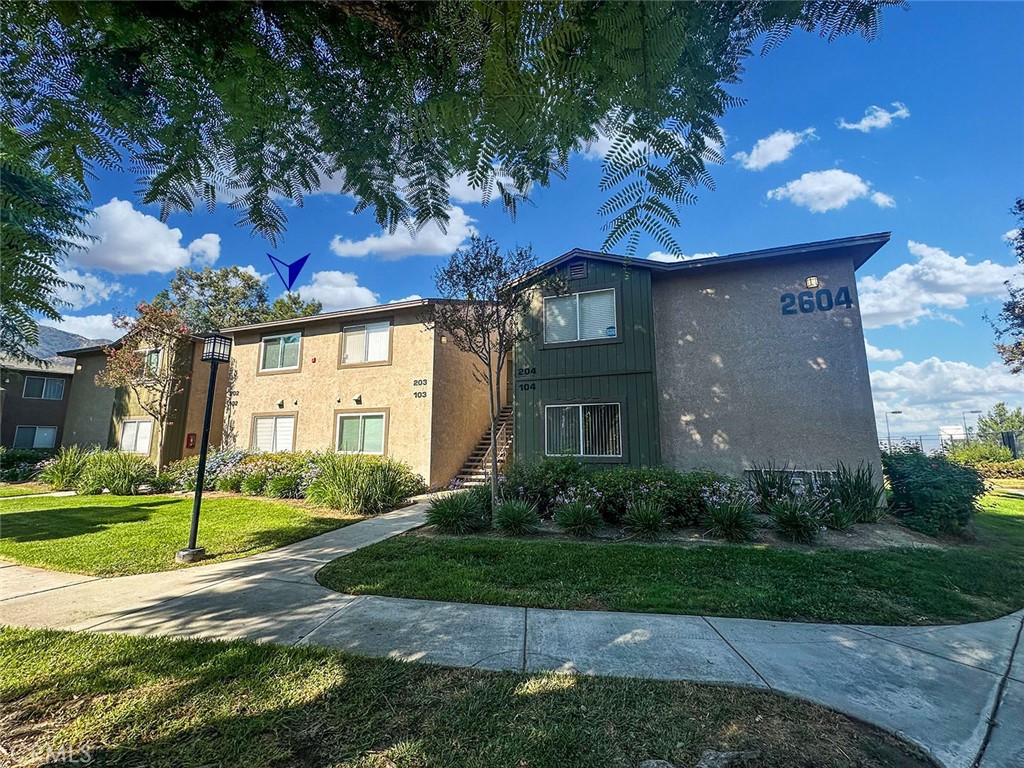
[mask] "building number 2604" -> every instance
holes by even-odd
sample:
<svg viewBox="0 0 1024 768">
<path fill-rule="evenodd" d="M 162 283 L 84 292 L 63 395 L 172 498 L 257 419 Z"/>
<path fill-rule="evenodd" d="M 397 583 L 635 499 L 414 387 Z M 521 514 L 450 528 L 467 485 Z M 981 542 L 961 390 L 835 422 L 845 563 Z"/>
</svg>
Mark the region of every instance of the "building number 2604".
<svg viewBox="0 0 1024 768">
<path fill-rule="evenodd" d="M 838 289 L 834 296 L 831 290 L 824 288 L 815 292 L 809 291 L 803 291 L 797 294 L 787 293 L 780 295 L 782 315 L 795 315 L 799 313 L 811 313 L 815 311 L 827 312 L 836 307 L 844 307 L 848 309 L 852 307 L 852 300 L 848 287 L 844 286 Z"/>
</svg>

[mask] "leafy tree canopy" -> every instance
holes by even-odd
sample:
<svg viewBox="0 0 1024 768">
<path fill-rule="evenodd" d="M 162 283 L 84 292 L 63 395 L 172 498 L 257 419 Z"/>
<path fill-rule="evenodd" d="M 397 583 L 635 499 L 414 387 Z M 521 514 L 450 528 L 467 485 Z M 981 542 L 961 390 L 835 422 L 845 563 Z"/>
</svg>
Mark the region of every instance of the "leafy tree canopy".
<svg viewBox="0 0 1024 768">
<path fill-rule="evenodd" d="M 1010 410 L 1005 402 L 999 402 L 986 413 L 979 417 L 977 424 L 978 439 L 998 441 L 1002 431 L 1024 432 L 1024 410 L 1020 407 Z"/>
<path fill-rule="evenodd" d="M 649 233 L 666 249 L 679 250 L 674 234 L 682 205 L 694 202 L 694 189 L 713 184 L 705 164 L 721 161 L 719 118 L 739 101 L 728 93 L 762 34 L 767 50 L 798 28 L 832 39 L 845 34 L 876 35 L 883 5 L 902 5 L 901 0 L 848 0 L 673 2 L 378 2 L 354 1 L 209 3 L 11 2 L 0 5 L 0 42 L 5 84 L 0 100 L 0 120 L 17 128 L 59 176 L 85 185 L 94 166 L 119 167 L 126 161 L 139 177 L 145 202 L 160 202 L 162 215 L 226 199 L 238 212 L 239 222 L 274 241 L 287 224 L 283 198 L 299 203 L 330 174 L 385 228 L 448 221 L 448 180 L 464 172 L 487 200 L 496 195 L 513 215 L 530 187 L 564 175 L 571 152 L 605 135 L 612 142 L 603 167 L 605 246 L 635 251 L 641 232 Z"/>
<path fill-rule="evenodd" d="M 1014 285 L 1007 281 L 1008 297 L 1005 301 L 996 321 L 993 324 L 999 341 L 996 345 L 997 350 L 1013 373 L 1020 374 L 1024 369 L 1024 284 Z M 1024 197 L 1018 197 L 1011 210 L 1016 219 L 1017 226 L 1012 237 L 1012 245 L 1019 263 L 1024 267 Z"/>
</svg>

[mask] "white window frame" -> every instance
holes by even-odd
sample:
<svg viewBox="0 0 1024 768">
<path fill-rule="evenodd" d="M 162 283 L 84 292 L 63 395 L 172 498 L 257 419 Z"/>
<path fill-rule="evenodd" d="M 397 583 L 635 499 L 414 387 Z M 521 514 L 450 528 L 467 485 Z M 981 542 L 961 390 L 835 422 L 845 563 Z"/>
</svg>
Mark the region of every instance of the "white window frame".
<svg viewBox="0 0 1024 768">
<path fill-rule="evenodd" d="M 56 402 L 64 399 L 65 385 L 64 379 L 54 377 L 36 376 L 25 376 L 23 386 L 22 399 L 35 399 L 52 401 Z M 40 396 L 36 397 L 27 395 L 27 385 L 30 379 L 42 379 L 43 385 Z M 47 383 L 52 381 L 59 382 L 61 387 L 61 392 L 60 397 L 54 398 L 45 396 Z"/>
<path fill-rule="evenodd" d="M 342 326 L 341 351 L 341 365 L 372 365 L 387 364 L 391 359 L 392 323 L 391 320 L 373 321 Z M 369 360 L 370 335 L 366 330 L 372 326 L 386 326 L 387 348 L 385 357 L 379 360 Z M 345 360 L 346 338 L 348 332 L 357 329 L 363 329 L 363 356 L 362 360 L 349 361 Z"/>
<path fill-rule="evenodd" d="M 56 440 L 59 427 L 46 425 L 17 425 L 15 431 L 14 444 L 17 444 L 17 436 L 18 430 L 25 429 L 30 429 L 34 430 L 33 434 L 32 445 L 26 447 L 30 449 L 43 449 L 56 448 Z M 38 446 L 35 444 L 37 435 L 40 429 L 53 429 L 53 444 L 46 446 Z"/>
<path fill-rule="evenodd" d="M 301 332 L 293 331 L 277 334 L 268 335 L 261 338 L 259 354 L 259 369 L 261 372 L 268 371 L 294 371 L 299 369 L 301 365 L 303 336 Z M 297 335 L 298 337 L 299 348 L 295 366 L 264 367 L 265 354 L 264 356 L 265 345 L 268 340 L 281 339 Z M 284 344 L 280 345 L 279 361 L 283 360 Z"/>
<path fill-rule="evenodd" d="M 386 454 L 386 448 L 388 429 L 388 413 L 384 411 L 370 411 L 366 412 L 349 412 L 336 414 L 335 451 L 339 453 L 353 453 L 382 456 Z M 359 442 L 361 446 L 364 442 L 364 421 L 366 417 L 378 416 L 382 417 L 381 451 L 377 452 L 361 450 L 355 451 L 344 451 L 339 447 L 342 438 L 341 421 L 346 418 L 359 418 Z"/>
<path fill-rule="evenodd" d="M 584 424 L 582 416 L 582 408 L 592 406 L 615 406 L 618 419 L 618 454 L 568 454 L 578 458 L 603 459 L 623 459 L 622 407 L 620 402 L 585 402 L 583 403 L 558 403 L 545 406 L 544 415 L 544 447 L 546 456 L 556 456 L 564 454 L 554 454 L 549 451 L 549 441 L 547 412 L 553 408 L 567 408 L 574 407 L 579 409 L 579 444 L 582 452 L 585 443 L 584 438 Z"/>
<path fill-rule="evenodd" d="M 251 442 L 250 443 L 252 452 L 260 451 L 256 444 L 258 432 L 257 424 L 259 420 L 270 419 L 274 421 L 273 436 L 273 444 L 271 448 L 267 453 L 288 452 L 294 452 L 294 449 L 296 437 L 297 415 L 293 414 L 270 414 L 257 416 L 253 416 Z M 292 436 L 291 444 L 287 447 L 283 448 L 277 445 L 278 434 L 277 433 L 276 424 L 278 419 L 291 419 L 292 423 L 292 428 L 291 432 Z"/>
<path fill-rule="evenodd" d="M 157 358 L 155 368 L 146 367 L 146 372 L 152 375 L 156 375 L 160 372 L 163 360 L 163 349 L 159 347 L 153 347 L 151 348 L 142 348 L 136 351 L 143 357 L 143 365 L 147 366 L 149 355 L 154 352 L 157 354 Z"/>
<path fill-rule="evenodd" d="M 144 419 L 138 418 L 123 420 L 120 425 L 120 433 L 118 437 L 118 449 L 122 451 L 139 455 L 148 456 L 151 452 L 154 433 L 154 423 L 152 419 Z M 134 442 L 134 449 L 128 450 L 122 447 L 124 439 L 125 427 L 129 424 L 150 424 L 150 434 L 148 443 L 145 447 L 145 450 L 139 450 L 138 441 L 138 427 L 136 427 L 136 436 Z"/>
<path fill-rule="evenodd" d="M 544 327 L 543 331 L 544 345 L 555 345 L 599 342 L 606 339 L 618 339 L 619 333 L 617 295 L 616 288 L 609 287 L 558 295 L 544 296 L 542 311 Z M 612 292 L 613 310 L 616 318 L 615 327 L 616 332 L 614 336 L 605 336 L 584 339 L 580 339 L 580 296 L 586 294 L 601 293 Z M 548 299 L 564 299 L 570 296 L 574 297 L 576 302 L 576 338 L 563 341 L 549 341 L 547 335 L 547 313 L 546 308 Z"/>
</svg>

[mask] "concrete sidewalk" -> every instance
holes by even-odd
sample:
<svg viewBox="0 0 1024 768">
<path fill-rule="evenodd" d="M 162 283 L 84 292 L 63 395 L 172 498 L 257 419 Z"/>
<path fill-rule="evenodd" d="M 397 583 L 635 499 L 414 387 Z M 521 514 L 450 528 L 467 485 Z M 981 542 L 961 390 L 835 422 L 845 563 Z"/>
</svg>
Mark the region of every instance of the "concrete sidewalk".
<svg viewBox="0 0 1024 768">
<path fill-rule="evenodd" d="M 986 768 L 1024 765 L 1024 653 L 1017 652 L 1024 611 L 994 621 L 950 627 L 884 627 L 807 624 L 707 617 L 531 609 L 338 594 L 316 584 L 315 574 L 327 561 L 424 524 L 425 502 L 250 558 L 155 574 L 102 579 L 0 563 L 0 624 L 150 635 L 254 640 L 327 646 L 359 654 L 494 670 L 549 671 L 722 683 L 776 691 L 817 702 L 885 728 L 917 744 L 949 768 L 970 768 L 978 757 Z"/>
</svg>

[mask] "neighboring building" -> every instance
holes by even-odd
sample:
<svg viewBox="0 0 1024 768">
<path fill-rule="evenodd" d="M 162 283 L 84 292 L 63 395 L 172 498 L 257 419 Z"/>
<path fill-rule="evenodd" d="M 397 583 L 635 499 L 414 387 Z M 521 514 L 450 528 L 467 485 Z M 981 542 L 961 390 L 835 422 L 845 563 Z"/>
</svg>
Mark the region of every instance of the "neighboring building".
<svg viewBox="0 0 1024 768">
<path fill-rule="evenodd" d="M 63 356 L 74 358 L 76 362 L 61 445 L 98 446 L 104 448 L 117 448 L 147 456 L 155 462 L 159 451 L 158 430 L 154 418 L 142 408 L 138 400 L 128 389 L 103 387 L 96 384 L 96 376 L 106 365 L 105 346 L 98 345 L 59 352 Z M 189 374 L 185 381 L 183 391 L 173 399 L 170 419 L 166 429 L 163 464 L 198 454 L 207 392 L 209 364 L 201 361 L 203 338 L 193 337 L 191 341 L 192 354 Z M 212 446 L 220 445 L 228 380 L 227 372 L 223 367 L 219 374 L 215 394 L 210 442 Z M 156 365 L 162 364 L 159 350 L 146 351 Z"/>
<path fill-rule="evenodd" d="M 472 354 L 461 352 L 442 334 L 424 324 L 434 302 L 417 300 L 221 330 L 233 338 L 232 360 L 233 382 L 226 417 L 235 446 L 260 451 L 316 451 L 333 450 L 390 456 L 406 462 L 432 486 L 444 486 L 458 474 L 490 425 L 488 391 L 475 375 L 480 363 Z"/>
<path fill-rule="evenodd" d="M 0 361 L 0 445 L 9 448 L 55 448 L 61 445 L 73 374 L 73 361 L 56 359 L 46 365 L 24 362 Z"/>
<path fill-rule="evenodd" d="M 541 266 L 533 275 L 559 270 L 571 285 L 569 295 L 538 296 L 528 322 L 537 332 L 536 340 L 517 350 L 515 365 L 515 454 L 521 459 L 570 453 L 594 464 L 668 465 L 683 470 L 702 466 L 739 476 L 753 464 L 772 461 L 806 469 L 866 461 L 878 466 L 879 450 L 854 272 L 890 239 L 885 233 L 669 263 L 574 250 Z"/>
</svg>

